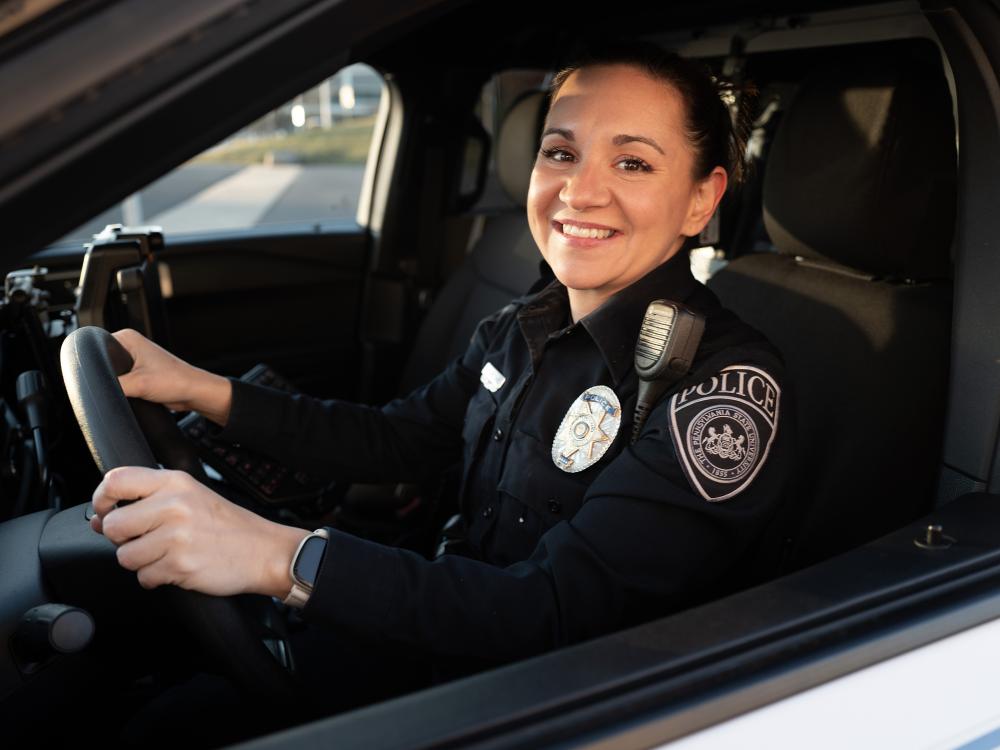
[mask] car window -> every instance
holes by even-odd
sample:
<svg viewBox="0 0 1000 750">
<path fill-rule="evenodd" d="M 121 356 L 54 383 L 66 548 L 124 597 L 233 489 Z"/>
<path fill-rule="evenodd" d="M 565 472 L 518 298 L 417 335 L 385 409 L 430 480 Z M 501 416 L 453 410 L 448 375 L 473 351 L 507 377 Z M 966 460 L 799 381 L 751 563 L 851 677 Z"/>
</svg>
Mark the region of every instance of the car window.
<svg viewBox="0 0 1000 750">
<path fill-rule="evenodd" d="M 63 241 L 76 242 L 87 241 L 109 223 L 158 225 L 170 235 L 284 225 L 288 227 L 340 219 L 354 220 L 376 116 L 384 90 L 382 78 L 372 67 L 355 63 L 292 99 L 71 232 Z"/>
</svg>

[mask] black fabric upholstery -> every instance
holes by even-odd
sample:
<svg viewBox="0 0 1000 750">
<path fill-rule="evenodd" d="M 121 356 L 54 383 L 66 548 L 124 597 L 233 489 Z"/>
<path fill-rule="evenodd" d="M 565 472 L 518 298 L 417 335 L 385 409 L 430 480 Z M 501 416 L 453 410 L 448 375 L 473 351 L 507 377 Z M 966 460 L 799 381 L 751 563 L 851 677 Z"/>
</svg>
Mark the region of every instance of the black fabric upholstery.
<svg viewBox="0 0 1000 750">
<path fill-rule="evenodd" d="M 950 276 L 949 254 L 940 250 L 949 244 L 955 218 L 955 135 L 950 97 L 940 64 L 933 66 L 917 54 L 904 59 L 879 53 L 858 54 L 832 68 L 817 71 L 805 81 L 775 138 L 765 171 L 765 222 L 769 235 L 781 252 L 812 258 L 825 259 L 880 275 L 919 280 Z"/>
<path fill-rule="evenodd" d="M 929 511 L 940 461 L 948 369 L 951 300 L 951 284 L 931 283 L 908 285 L 870 280 L 804 264 L 788 256 L 764 254 L 742 257 L 714 276 L 710 285 L 723 301 L 752 325 L 764 331 L 785 357 L 798 415 L 798 490 L 789 516 L 796 519 L 795 530 L 781 530 L 792 535 L 791 566 L 810 563 L 875 537 Z"/>
<path fill-rule="evenodd" d="M 540 276 L 541 255 L 530 233 L 525 207 L 531 173 L 544 120 L 546 99 L 543 91 L 528 91 L 517 98 L 505 115 L 497 137 L 496 168 L 501 185 L 512 201 L 520 207 L 517 211 L 486 217 L 483 231 L 469 256 L 447 281 L 422 323 L 411 355 L 403 371 L 399 391 L 404 394 L 427 382 L 464 351 L 479 320 L 501 308 L 514 298 L 525 293 Z"/>
<path fill-rule="evenodd" d="M 949 362 L 952 294 L 949 253 L 954 224 L 956 158 L 951 102 L 941 71 L 910 67 L 907 60 L 866 54 L 816 73 L 805 83 L 782 120 L 767 166 L 764 191 L 765 220 L 778 253 L 751 254 L 735 259 L 708 282 L 725 304 L 767 335 L 784 355 L 797 407 L 799 451 L 792 523 L 773 532 L 791 540 L 787 566 L 797 568 L 878 536 L 931 509 L 940 464 Z"/>
<path fill-rule="evenodd" d="M 496 141 L 496 168 L 501 186 L 518 208 L 513 211 L 484 217 L 483 231 L 468 256 L 442 287 L 422 322 L 413 348 L 400 377 L 397 392 L 403 396 L 430 381 L 465 351 L 479 321 L 528 291 L 542 274 L 541 254 L 530 232 L 525 206 L 532 167 L 544 118 L 545 98 L 543 92 L 531 91 L 518 98 L 506 114 Z M 358 534 L 371 534 L 374 527 L 369 517 L 374 509 L 387 507 L 394 509 L 410 503 L 412 491 L 392 485 L 355 485 L 350 487 L 342 503 L 340 520 L 350 529 L 354 523 Z M 399 532 L 393 518 L 393 534 Z M 437 487 L 433 492 L 448 492 Z"/>
<path fill-rule="evenodd" d="M 424 320 L 401 380 L 400 391 L 405 393 L 427 382 L 441 371 L 449 361 L 465 350 L 479 320 L 504 306 L 514 298 L 526 292 L 539 277 L 540 252 L 530 233 L 525 212 L 521 211 L 491 217 L 483 234 L 470 255 L 444 286 Z"/>
<path fill-rule="evenodd" d="M 505 114 L 496 139 L 495 166 L 498 179 L 503 189 L 517 206 L 526 206 L 528 189 L 547 109 L 547 98 L 543 91 L 530 90 L 519 96 Z"/>
</svg>

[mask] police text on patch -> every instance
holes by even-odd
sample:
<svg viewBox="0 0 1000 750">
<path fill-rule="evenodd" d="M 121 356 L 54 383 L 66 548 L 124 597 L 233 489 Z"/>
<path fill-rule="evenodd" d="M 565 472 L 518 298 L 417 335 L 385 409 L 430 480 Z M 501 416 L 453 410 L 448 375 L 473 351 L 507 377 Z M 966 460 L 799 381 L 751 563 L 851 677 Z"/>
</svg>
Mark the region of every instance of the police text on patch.
<svg viewBox="0 0 1000 750">
<path fill-rule="evenodd" d="M 685 388 L 672 396 L 670 404 L 670 430 L 678 460 L 690 484 L 706 501 L 715 502 L 731 498 L 746 488 L 757 475 L 764 464 L 776 434 L 781 392 L 779 385 L 766 371 L 748 365 L 729 366 L 697 385 Z"/>
</svg>

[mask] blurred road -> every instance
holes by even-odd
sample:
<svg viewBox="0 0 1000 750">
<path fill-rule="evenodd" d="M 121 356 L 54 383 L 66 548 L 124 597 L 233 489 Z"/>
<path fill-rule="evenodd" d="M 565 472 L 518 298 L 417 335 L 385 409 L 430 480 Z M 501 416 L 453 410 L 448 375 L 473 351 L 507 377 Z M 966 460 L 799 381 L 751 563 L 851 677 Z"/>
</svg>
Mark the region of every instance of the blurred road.
<svg viewBox="0 0 1000 750">
<path fill-rule="evenodd" d="M 355 217 L 363 173 L 363 165 L 305 165 L 287 164 L 242 166 L 238 165 L 194 164 L 183 166 L 149 186 L 139 194 L 143 224 L 160 224 L 168 235 L 189 232 L 236 229 L 272 224 Z M 69 234 L 64 241 L 86 242 L 106 224 L 124 222 L 122 204 L 117 204 Z"/>
</svg>

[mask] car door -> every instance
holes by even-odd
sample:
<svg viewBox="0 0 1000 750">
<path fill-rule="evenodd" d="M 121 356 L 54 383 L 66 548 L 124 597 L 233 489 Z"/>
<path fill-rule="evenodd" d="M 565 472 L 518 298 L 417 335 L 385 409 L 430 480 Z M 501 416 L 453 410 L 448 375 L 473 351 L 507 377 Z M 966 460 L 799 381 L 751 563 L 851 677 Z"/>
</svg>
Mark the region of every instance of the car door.
<svg viewBox="0 0 1000 750">
<path fill-rule="evenodd" d="M 349 65 L 71 231 L 44 255 L 44 261 L 71 279 L 86 243 L 109 224 L 161 227 L 165 243 L 158 255 L 158 273 L 168 326 L 170 349 L 190 362 L 216 372 L 237 376 L 261 360 L 309 392 L 355 396 L 359 356 L 358 319 L 370 242 L 365 217 L 357 215 L 367 169 L 377 164 L 377 149 L 372 149 L 385 88 L 377 72 L 365 64 Z"/>
<path fill-rule="evenodd" d="M 1 254 L 6 271 L 42 263 L 70 296 L 79 277 L 84 241 L 108 223 L 160 224 L 165 236 L 163 288 L 173 350 L 195 363 L 228 374 L 238 374 L 262 359 L 304 389 L 319 395 L 358 396 L 360 304 L 368 283 L 372 246 L 371 217 L 380 215 L 378 165 L 391 172 L 394 161 L 374 125 L 401 108 L 379 108 L 383 85 L 377 73 L 348 64 L 362 57 L 347 53 L 354 38 L 388 21 L 385 12 L 335 8 L 318 24 L 307 0 L 274 4 L 246 14 L 239 3 L 220 1 L 151 6 L 129 2 L 58 8 L 0 39 L 1 80 L 9 101 L 19 101 L 0 115 L 1 215 L 8 233 Z M 351 132 L 350 145 L 333 146 L 326 136 L 339 129 Z M 389 14 L 400 19 L 420 9 L 417 3 Z M 81 81 L 89 87 L 86 98 L 73 95 Z M 37 71 L 56 71 L 40 86 Z M 234 187 L 255 200 L 232 199 Z M 143 31 L 116 38 L 117 28 Z"/>
</svg>

